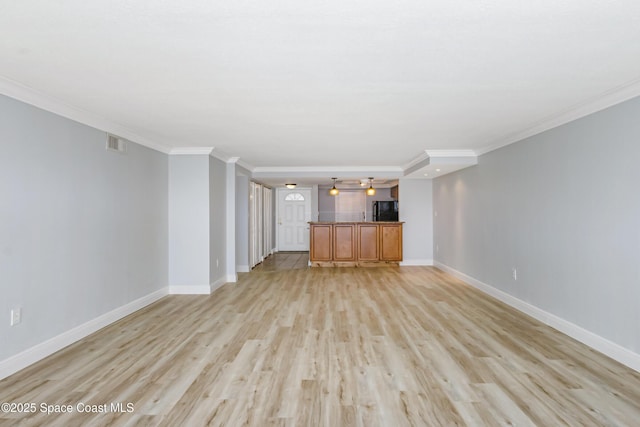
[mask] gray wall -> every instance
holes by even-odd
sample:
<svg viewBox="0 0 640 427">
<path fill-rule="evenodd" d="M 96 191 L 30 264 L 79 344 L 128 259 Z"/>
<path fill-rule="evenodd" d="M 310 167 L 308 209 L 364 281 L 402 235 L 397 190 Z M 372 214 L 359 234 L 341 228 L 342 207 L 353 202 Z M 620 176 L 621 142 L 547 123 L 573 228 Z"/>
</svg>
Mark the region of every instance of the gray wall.
<svg viewBox="0 0 640 427">
<path fill-rule="evenodd" d="M 431 265 L 433 261 L 433 227 L 432 214 L 433 210 L 432 203 L 432 181 L 424 179 L 401 179 L 399 185 L 399 220 L 406 222 L 403 226 L 403 265 Z"/>
<path fill-rule="evenodd" d="M 250 183 L 249 176 L 239 175 L 236 171 L 236 207 L 235 211 L 236 219 L 236 264 L 238 272 L 249 272 L 249 189 Z"/>
<path fill-rule="evenodd" d="M 311 188 L 311 221 L 318 221 L 319 215 L 319 186 L 314 184 Z"/>
<path fill-rule="evenodd" d="M 209 155 L 172 155 L 169 159 L 169 282 L 171 286 L 208 286 L 210 282 L 210 234 L 209 230 L 210 224 Z"/>
<path fill-rule="evenodd" d="M 335 221 L 335 197 L 328 194 L 329 188 L 331 187 L 318 187 L 318 221 Z"/>
<path fill-rule="evenodd" d="M 210 233 L 209 250 L 209 284 L 223 283 L 226 279 L 226 262 L 227 258 L 226 249 L 226 190 L 226 164 L 222 161 L 213 157 L 209 157 L 209 229 Z"/>
<path fill-rule="evenodd" d="M 2 146 L 0 165 L 0 359 L 5 359 L 168 285 L 167 206 L 168 156 L 129 142 L 126 154 L 105 151 L 105 133 L 0 95 L 0 139 Z M 9 312 L 15 306 L 23 307 L 22 324 L 9 327 Z"/>
<path fill-rule="evenodd" d="M 203 154 L 198 155 L 170 155 L 169 165 L 169 282 L 172 288 L 171 292 L 207 292 L 210 284 L 219 284 L 226 280 L 227 250 L 227 164 L 216 158 Z M 190 289 L 185 287 L 199 287 Z"/>
<path fill-rule="evenodd" d="M 224 204 L 225 208 L 226 227 L 225 234 L 226 248 L 225 246 L 226 260 L 225 265 L 226 275 L 226 282 L 237 282 L 236 257 L 236 170 L 239 166 L 232 162 L 225 164 L 225 181 L 226 195 Z"/>
<path fill-rule="evenodd" d="M 478 165 L 435 180 L 434 189 L 436 260 L 461 272 L 635 352 L 640 352 L 640 198 L 637 193 L 640 182 L 640 97 L 481 156 Z M 518 273 L 516 281 L 511 274 L 515 266 Z"/>
</svg>

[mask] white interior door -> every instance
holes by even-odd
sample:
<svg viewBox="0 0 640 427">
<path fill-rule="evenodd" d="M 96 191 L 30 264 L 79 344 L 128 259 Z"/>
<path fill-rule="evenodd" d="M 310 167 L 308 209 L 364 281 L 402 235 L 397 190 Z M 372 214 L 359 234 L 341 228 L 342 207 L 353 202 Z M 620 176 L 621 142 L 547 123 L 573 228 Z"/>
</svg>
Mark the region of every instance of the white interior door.
<svg viewBox="0 0 640 427">
<path fill-rule="evenodd" d="M 277 188 L 278 200 L 278 219 L 277 223 L 278 251 L 309 251 L 309 225 L 308 223 L 311 219 L 311 189 L 290 189 Z"/>
</svg>

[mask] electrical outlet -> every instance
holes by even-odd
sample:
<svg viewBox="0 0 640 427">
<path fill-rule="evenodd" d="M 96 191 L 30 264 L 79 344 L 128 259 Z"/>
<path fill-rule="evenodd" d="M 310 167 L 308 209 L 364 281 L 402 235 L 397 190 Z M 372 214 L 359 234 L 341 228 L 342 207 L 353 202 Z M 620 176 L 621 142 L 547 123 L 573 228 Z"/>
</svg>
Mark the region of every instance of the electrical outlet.
<svg viewBox="0 0 640 427">
<path fill-rule="evenodd" d="M 439 245 L 436 245 L 436 253 L 439 253 Z"/>
<path fill-rule="evenodd" d="M 512 274 L 514 281 L 517 281 L 517 269 L 515 266 L 512 270 Z"/>
<path fill-rule="evenodd" d="M 218 269 L 219 265 L 219 260 L 217 257 L 216 262 L 216 266 Z"/>
<path fill-rule="evenodd" d="M 13 326 L 17 325 L 17 324 L 21 323 L 21 309 L 22 308 L 18 307 L 11 310 L 11 320 L 10 325 Z"/>
</svg>

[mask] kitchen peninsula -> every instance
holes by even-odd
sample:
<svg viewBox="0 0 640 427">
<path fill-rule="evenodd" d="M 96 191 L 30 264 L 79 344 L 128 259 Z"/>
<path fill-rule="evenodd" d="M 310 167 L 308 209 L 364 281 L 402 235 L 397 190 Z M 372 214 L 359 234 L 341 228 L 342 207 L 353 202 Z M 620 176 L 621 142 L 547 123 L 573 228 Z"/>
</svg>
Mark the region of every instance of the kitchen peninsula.
<svg viewBox="0 0 640 427">
<path fill-rule="evenodd" d="M 310 222 L 310 263 L 312 267 L 339 266 L 374 266 L 397 265 L 402 261 L 402 222 Z"/>
</svg>

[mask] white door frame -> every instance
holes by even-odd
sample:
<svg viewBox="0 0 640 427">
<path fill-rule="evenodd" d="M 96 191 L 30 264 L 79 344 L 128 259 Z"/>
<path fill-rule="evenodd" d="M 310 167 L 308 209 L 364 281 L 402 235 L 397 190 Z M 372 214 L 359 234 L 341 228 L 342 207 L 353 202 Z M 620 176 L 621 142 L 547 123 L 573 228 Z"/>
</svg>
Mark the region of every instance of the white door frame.
<svg viewBox="0 0 640 427">
<path fill-rule="evenodd" d="M 309 209 L 308 215 L 311 220 L 312 216 L 311 210 L 312 206 L 311 200 L 313 197 L 313 187 L 297 187 L 293 189 L 289 189 L 282 187 L 277 187 L 276 190 L 275 218 L 276 226 L 275 232 L 276 234 L 276 250 L 280 252 L 280 222 L 281 222 L 279 217 L 280 213 L 280 198 L 282 193 L 294 193 L 300 190 L 309 190 L 310 197 L 308 201 L 304 201 Z"/>
<path fill-rule="evenodd" d="M 261 237 L 260 235 L 262 231 L 258 224 L 262 222 L 262 186 L 258 183 L 251 181 L 249 191 L 249 263 L 250 270 L 262 261 L 261 256 Z"/>
<path fill-rule="evenodd" d="M 272 195 L 273 193 L 271 188 L 267 187 L 263 187 L 263 196 L 262 200 L 263 204 L 263 254 L 265 258 L 273 253 L 273 245 L 272 241 L 273 225 Z"/>
</svg>

